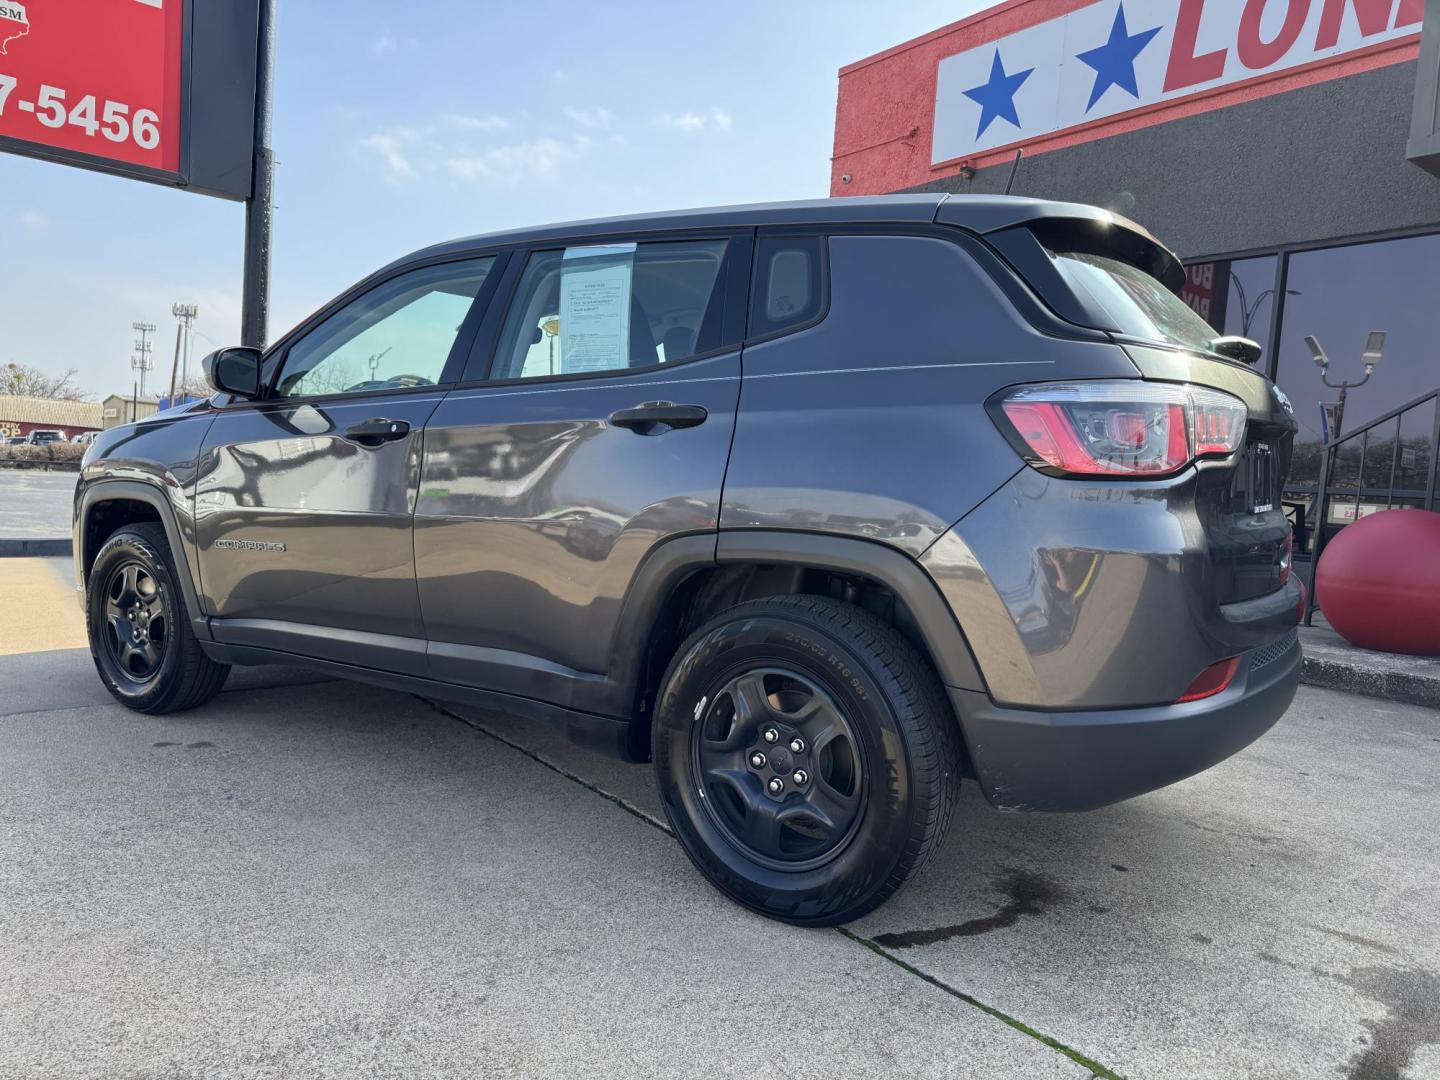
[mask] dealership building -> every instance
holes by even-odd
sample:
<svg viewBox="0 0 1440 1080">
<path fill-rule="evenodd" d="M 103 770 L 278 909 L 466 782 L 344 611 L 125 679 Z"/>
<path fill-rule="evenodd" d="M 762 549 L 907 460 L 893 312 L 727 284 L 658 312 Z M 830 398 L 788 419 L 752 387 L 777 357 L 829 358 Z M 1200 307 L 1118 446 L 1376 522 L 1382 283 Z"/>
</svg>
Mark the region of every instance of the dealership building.
<svg viewBox="0 0 1440 1080">
<path fill-rule="evenodd" d="M 913 191 L 1012 193 L 1097 204 L 1140 222 L 1178 253 L 1189 268 L 1185 299 L 1221 333 L 1242 334 L 1265 346 L 1261 365 L 1292 399 L 1300 426 L 1287 501 L 1313 522 L 1324 444 L 1331 443 L 1329 523 L 1336 526 L 1385 506 L 1434 506 L 1440 425 L 1435 393 L 1440 377 L 1440 0 L 1013 0 L 846 66 L 840 71 L 831 190 L 837 196 Z M 1341 382 L 1362 382 L 1367 334 L 1385 331 L 1384 355 L 1367 382 L 1345 389 L 1343 415 L 1337 416 Z M 1331 363 L 1323 372 L 1305 338 L 1317 339 Z"/>
</svg>

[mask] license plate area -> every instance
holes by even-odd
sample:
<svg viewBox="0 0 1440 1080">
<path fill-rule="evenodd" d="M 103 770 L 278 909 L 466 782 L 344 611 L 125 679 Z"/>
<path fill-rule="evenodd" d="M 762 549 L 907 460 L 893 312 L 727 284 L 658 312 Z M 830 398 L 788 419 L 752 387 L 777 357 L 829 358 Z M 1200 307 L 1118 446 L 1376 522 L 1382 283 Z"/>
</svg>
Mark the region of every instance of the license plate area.
<svg viewBox="0 0 1440 1080">
<path fill-rule="evenodd" d="M 1237 512 L 1253 515 L 1265 513 L 1274 509 L 1278 498 L 1277 457 L 1270 443 L 1256 442 L 1247 445 L 1236 468 L 1235 481 L 1236 485 L 1234 505 Z"/>
</svg>

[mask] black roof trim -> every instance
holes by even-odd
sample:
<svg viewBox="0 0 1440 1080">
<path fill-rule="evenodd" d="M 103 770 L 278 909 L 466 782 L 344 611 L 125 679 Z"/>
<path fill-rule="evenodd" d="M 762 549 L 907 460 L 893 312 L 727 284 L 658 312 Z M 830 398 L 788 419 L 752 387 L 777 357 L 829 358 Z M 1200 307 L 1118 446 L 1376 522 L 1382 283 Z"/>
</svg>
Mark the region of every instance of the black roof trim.
<svg viewBox="0 0 1440 1080">
<path fill-rule="evenodd" d="M 478 249 L 524 244 L 561 243 L 593 236 L 702 229 L 841 224 L 949 224 L 982 235 L 1039 220 L 1057 218 L 1106 224 L 1129 231 L 1164 255 L 1159 260 L 1179 265 L 1179 260 L 1142 227 L 1108 211 L 1088 205 L 1008 196 L 927 194 L 922 193 L 836 198 L 690 209 L 568 222 L 478 235 L 432 245 L 395 261 L 392 268 L 421 259 L 463 254 Z"/>
</svg>

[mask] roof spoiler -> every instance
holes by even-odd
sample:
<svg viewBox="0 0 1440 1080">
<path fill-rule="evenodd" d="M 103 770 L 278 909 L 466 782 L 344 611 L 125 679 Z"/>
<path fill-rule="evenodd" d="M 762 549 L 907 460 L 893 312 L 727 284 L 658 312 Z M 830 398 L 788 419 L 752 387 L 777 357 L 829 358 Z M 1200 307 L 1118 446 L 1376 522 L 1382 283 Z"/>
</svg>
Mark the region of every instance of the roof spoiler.
<svg viewBox="0 0 1440 1080">
<path fill-rule="evenodd" d="M 981 197 L 974 199 L 948 199 L 938 207 L 935 221 L 958 226 L 991 238 L 1015 229 L 1024 229 L 1034 235 L 1047 250 L 1079 251 L 1119 258 L 1147 272 L 1178 294 L 1185 283 L 1185 271 L 1180 259 L 1145 228 L 1121 215 L 1091 205 L 1022 198 Z"/>
</svg>

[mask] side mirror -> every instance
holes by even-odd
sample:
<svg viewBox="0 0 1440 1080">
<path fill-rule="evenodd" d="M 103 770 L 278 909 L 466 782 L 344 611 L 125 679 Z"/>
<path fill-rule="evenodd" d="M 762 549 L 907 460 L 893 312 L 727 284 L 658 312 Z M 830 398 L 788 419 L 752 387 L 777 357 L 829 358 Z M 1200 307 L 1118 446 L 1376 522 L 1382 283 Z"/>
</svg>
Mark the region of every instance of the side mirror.
<svg viewBox="0 0 1440 1080">
<path fill-rule="evenodd" d="M 1224 336 L 1214 340 L 1210 347 L 1214 352 L 1227 358 L 1253 366 L 1259 361 L 1262 355 L 1262 348 L 1257 342 L 1240 336 Z"/>
<path fill-rule="evenodd" d="M 207 383 L 215 390 L 248 399 L 259 397 L 260 384 L 261 352 L 255 349 L 246 347 L 233 347 L 216 350 L 202 359 L 202 370 Z"/>
</svg>

